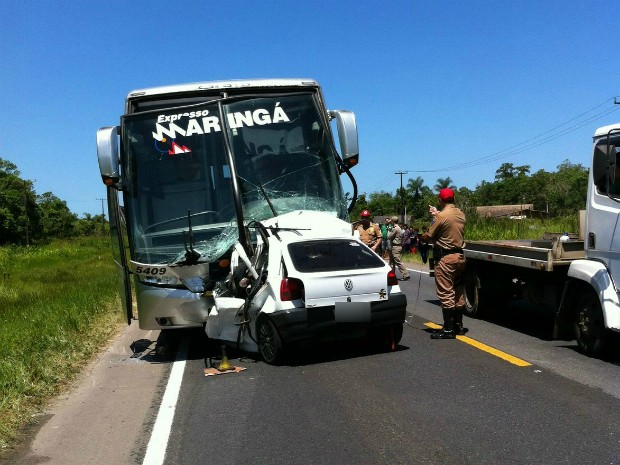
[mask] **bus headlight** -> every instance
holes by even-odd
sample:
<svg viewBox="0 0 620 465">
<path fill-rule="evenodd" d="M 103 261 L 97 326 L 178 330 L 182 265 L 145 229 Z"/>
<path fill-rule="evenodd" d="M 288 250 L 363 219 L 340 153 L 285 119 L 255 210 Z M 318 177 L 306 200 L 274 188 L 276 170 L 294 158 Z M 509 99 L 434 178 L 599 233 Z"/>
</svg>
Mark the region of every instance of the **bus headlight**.
<svg viewBox="0 0 620 465">
<path fill-rule="evenodd" d="M 191 292 L 197 293 L 201 293 L 205 291 L 205 285 L 204 278 L 199 276 L 188 278 L 182 278 L 181 281 Z"/>
<path fill-rule="evenodd" d="M 139 277 L 140 282 L 147 284 L 161 285 L 165 285 L 172 286 L 178 284 L 178 279 L 173 276 L 145 276 L 143 275 Z"/>
</svg>

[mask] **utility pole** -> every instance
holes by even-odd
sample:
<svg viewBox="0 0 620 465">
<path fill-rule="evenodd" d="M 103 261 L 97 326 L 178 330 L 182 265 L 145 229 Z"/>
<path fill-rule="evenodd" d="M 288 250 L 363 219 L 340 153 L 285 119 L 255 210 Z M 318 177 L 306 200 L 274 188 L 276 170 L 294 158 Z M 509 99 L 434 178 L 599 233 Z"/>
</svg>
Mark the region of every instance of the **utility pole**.
<svg viewBox="0 0 620 465">
<path fill-rule="evenodd" d="M 402 222 L 406 224 L 406 206 L 403 197 L 403 175 L 408 173 L 408 171 L 398 171 L 394 173 L 401 176 L 400 177 L 400 192 L 401 208 L 400 213 L 402 216 Z"/>
<path fill-rule="evenodd" d="M 105 232 L 105 220 L 104 201 L 106 199 L 102 198 L 101 198 L 96 199 L 101 201 L 102 217 L 102 223 L 101 230 L 103 236 Z"/>
</svg>

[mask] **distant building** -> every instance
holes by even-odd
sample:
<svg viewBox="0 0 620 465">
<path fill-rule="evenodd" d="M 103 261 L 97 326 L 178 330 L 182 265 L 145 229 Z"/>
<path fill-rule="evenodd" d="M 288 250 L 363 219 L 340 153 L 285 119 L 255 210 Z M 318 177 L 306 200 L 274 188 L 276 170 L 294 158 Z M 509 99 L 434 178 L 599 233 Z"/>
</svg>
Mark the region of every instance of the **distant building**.
<svg viewBox="0 0 620 465">
<path fill-rule="evenodd" d="M 476 207 L 476 211 L 479 216 L 485 218 L 508 218 L 513 219 L 536 218 L 542 219 L 550 217 L 548 213 L 549 212 L 534 210 L 534 204 L 520 204 L 516 205 L 507 205 L 485 206 Z"/>
</svg>

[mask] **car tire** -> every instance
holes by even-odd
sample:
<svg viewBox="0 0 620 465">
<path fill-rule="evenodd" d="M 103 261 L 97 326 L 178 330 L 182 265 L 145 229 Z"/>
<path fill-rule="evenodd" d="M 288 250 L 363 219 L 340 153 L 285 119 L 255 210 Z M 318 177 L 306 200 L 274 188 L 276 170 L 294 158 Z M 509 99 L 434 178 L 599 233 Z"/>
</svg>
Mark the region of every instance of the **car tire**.
<svg viewBox="0 0 620 465">
<path fill-rule="evenodd" d="M 276 365 L 281 362 L 283 355 L 283 346 L 281 338 L 272 320 L 269 317 L 263 316 L 257 320 L 257 332 L 259 351 L 262 358 L 267 364 Z"/>
</svg>

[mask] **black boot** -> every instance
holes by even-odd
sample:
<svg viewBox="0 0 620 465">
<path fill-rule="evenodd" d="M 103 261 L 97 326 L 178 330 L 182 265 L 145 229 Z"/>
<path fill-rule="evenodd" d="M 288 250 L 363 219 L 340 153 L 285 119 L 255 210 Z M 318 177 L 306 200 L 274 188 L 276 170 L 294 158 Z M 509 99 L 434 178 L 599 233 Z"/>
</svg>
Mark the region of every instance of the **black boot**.
<svg viewBox="0 0 620 465">
<path fill-rule="evenodd" d="M 443 329 L 437 332 L 430 335 L 431 339 L 455 339 L 456 335 L 454 329 L 454 309 L 448 309 L 442 308 L 442 312 L 444 321 Z"/>
<path fill-rule="evenodd" d="M 463 308 L 455 308 L 454 315 L 454 332 L 458 335 L 463 335 L 467 333 L 468 329 L 463 326 L 463 312 L 464 312 Z"/>
</svg>

